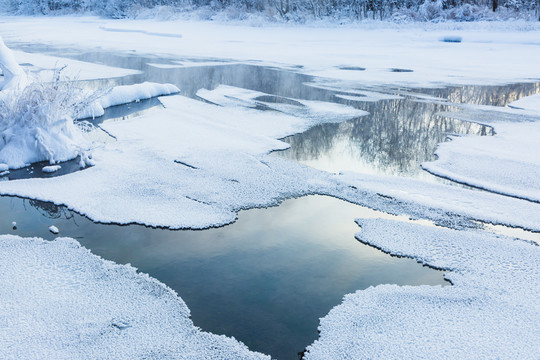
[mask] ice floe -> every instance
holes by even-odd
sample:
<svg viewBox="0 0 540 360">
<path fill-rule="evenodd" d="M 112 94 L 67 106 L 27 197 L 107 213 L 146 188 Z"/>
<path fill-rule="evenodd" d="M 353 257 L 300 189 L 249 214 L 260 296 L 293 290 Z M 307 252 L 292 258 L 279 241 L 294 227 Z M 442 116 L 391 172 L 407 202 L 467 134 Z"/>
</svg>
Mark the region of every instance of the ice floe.
<svg viewBox="0 0 540 360">
<path fill-rule="evenodd" d="M 527 110 L 531 110 L 540 113 L 540 94 L 535 94 L 537 95 L 534 95 L 522 98 L 509 104 L 510 107 Z"/>
<path fill-rule="evenodd" d="M 540 116 L 537 121 L 505 122 L 496 122 L 492 124 L 496 132 L 495 136 L 470 136 L 452 137 L 452 141 L 441 143 L 438 147 L 436 153 L 438 157 L 437 161 L 424 163 L 422 167 L 432 173 L 462 183 L 491 191 L 532 201 L 540 202 L 540 147 L 537 142 L 540 137 Z"/>
<path fill-rule="evenodd" d="M 128 265 L 118 265 L 95 256 L 73 239 L 59 238 L 54 241 L 46 241 L 36 238 L 22 238 L 3 234 L 0 238 L 0 282 L 2 286 L 2 305 L 0 309 L 0 347 L 4 359 L 141 359 L 145 358 L 204 359 L 270 359 L 265 355 L 249 351 L 246 346 L 232 338 L 207 333 L 194 326 L 190 318 L 190 311 L 173 290 L 145 274 L 137 273 L 136 269 Z"/>
<path fill-rule="evenodd" d="M 52 173 L 57 171 L 61 169 L 61 166 L 59 165 L 52 165 L 48 166 L 44 166 L 42 169 L 43 172 L 48 173 Z"/>
<path fill-rule="evenodd" d="M 537 359 L 539 351 L 539 324 L 540 308 L 537 301 L 540 291 L 538 279 L 540 275 L 540 247 L 521 241 L 474 231 L 459 231 L 378 219 L 358 219 L 362 231 L 356 235 L 359 240 L 398 256 L 411 257 L 424 264 L 445 270 L 447 278 L 454 284 L 450 287 L 380 285 L 345 296 L 343 303 L 335 307 L 320 322 L 320 338 L 307 348 L 305 359 L 365 359 L 369 358 L 402 359 L 495 359 Z"/>
<path fill-rule="evenodd" d="M 137 84 L 118 86 L 112 88 L 102 96 L 91 103 L 84 110 L 76 115 L 80 119 L 103 116 L 104 112 L 104 109 L 114 106 L 147 99 L 154 97 L 173 94 L 180 92 L 180 90 L 175 85 L 169 84 L 164 84 L 149 82 L 145 82 Z"/>
<path fill-rule="evenodd" d="M 95 167 L 53 179 L 32 179 L 0 183 L 0 193 L 17 195 L 63 204 L 99 222 L 134 223 L 175 228 L 202 228 L 230 223 L 236 219 L 236 214 L 240 209 L 273 205 L 286 198 L 315 192 L 319 187 L 321 172 L 281 159 L 267 155 L 270 151 L 288 147 L 277 138 L 303 131 L 319 122 L 357 116 L 365 112 L 341 105 L 333 105 L 324 111 L 330 115 L 335 109 L 336 116 L 314 118 L 289 115 L 274 111 L 262 111 L 241 107 L 225 107 L 213 105 L 176 95 L 160 99 L 166 108 L 156 108 L 139 117 L 120 121 L 106 121 L 101 126 L 118 140 L 93 151 Z"/>
<path fill-rule="evenodd" d="M 397 202 L 404 215 L 426 217 L 448 226 L 452 226 L 452 223 L 447 223 L 435 213 L 449 213 L 496 224 L 503 224 L 511 226 L 516 226 L 540 232 L 540 204 L 487 192 L 471 189 L 407 178 L 392 176 L 381 176 L 347 172 L 334 176 L 337 182 L 345 184 L 355 188 L 360 194 L 342 192 L 341 196 L 369 207 L 375 207 L 380 210 L 394 212 L 389 205 L 366 196 L 366 192 Z M 457 221 L 459 217 L 453 219 Z"/>
</svg>

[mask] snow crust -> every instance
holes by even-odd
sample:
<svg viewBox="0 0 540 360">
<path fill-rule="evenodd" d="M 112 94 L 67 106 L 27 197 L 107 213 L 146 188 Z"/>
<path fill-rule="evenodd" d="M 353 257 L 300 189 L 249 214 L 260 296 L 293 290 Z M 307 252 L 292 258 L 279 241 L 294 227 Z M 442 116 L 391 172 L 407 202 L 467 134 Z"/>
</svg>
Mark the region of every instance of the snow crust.
<svg viewBox="0 0 540 360">
<path fill-rule="evenodd" d="M 53 165 L 49 166 L 46 166 L 42 168 L 42 171 L 46 173 L 52 173 L 57 171 L 61 169 L 61 166 L 59 165 Z"/>
<path fill-rule="evenodd" d="M 22 238 L 3 234 L 0 238 L 0 281 L 2 285 L 2 305 L 0 309 L 0 345 L 3 359 L 141 359 L 145 358 L 204 359 L 267 359 L 271 357 L 249 351 L 246 346 L 232 338 L 207 333 L 194 326 L 190 318 L 190 311 L 174 291 L 156 280 L 128 265 L 118 265 L 95 256 L 73 239 L 59 238 L 54 241 L 46 241 L 36 238 Z"/>
<path fill-rule="evenodd" d="M 477 137 L 473 136 L 453 137 L 451 141 L 439 144 L 436 153 L 438 159 L 433 162 L 422 163 L 422 167 L 432 173 L 466 184 L 498 193 L 521 198 L 540 203 L 540 148 L 538 139 L 540 138 L 540 116 L 537 121 L 509 122 L 498 122 L 493 124 L 496 134 L 492 136 Z"/>
<path fill-rule="evenodd" d="M 89 105 L 86 109 L 78 114 L 78 118 L 82 119 L 86 118 L 102 116 L 104 113 L 104 109 L 114 106 L 151 98 L 154 97 L 173 94 L 180 92 L 180 90 L 175 85 L 169 84 L 162 84 L 150 82 L 146 82 L 137 84 L 118 86 L 114 87 L 104 95 L 100 97 Z"/>
<path fill-rule="evenodd" d="M 380 195 L 393 200 L 399 202 L 403 212 L 429 218 L 438 221 L 436 217 L 430 215 L 430 209 L 434 209 L 496 224 L 505 224 L 511 226 L 516 226 L 540 232 L 540 204 L 503 196 L 487 192 L 407 178 L 391 176 L 380 176 L 347 172 L 333 176 L 337 182 L 354 187 L 361 191 Z M 377 205 L 372 199 L 370 203 L 357 197 L 353 194 L 347 194 L 346 198 L 370 207 L 376 206 L 381 210 L 391 210 L 383 204 Z M 425 208 L 415 211 L 414 206 Z M 445 226 L 452 226 L 452 223 L 446 223 Z"/>
<path fill-rule="evenodd" d="M 8 91 L 19 90 L 25 87 L 27 83 L 27 78 L 26 74 L 16 61 L 15 57 L 12 52 L 8 49 L 0 35 L 0 69 L 3 75 L 3 81 L 0 85 L 0 90 Z"/>
<path fill-rule="evenodd" d="M 537 95 L 534 95 L 522 98 L 509 104 L 510 107 L 527 110 L 534 111 L 535 111 L 540 114 L 540 94 L 535 94 Z"/>
<path fill-rule="evenodd" d="M 118 140 L 93 151 L 92 158 L 97 165 L 84 171 L 50 179 L 30 179 L 0 183 L 0 193 L 17 195 L 63 204 L 99 222 L 134 223 L 175 228 L 202 228 L 230 223 L 236 219 L 236 213 L 241 209 L 262 206 L 275 205 L 284 198 L 312 193 L 320 187 L 321 172 L 278 158 L 266 155 L 272 150 L 287 148 L 287 144 L 275 139 L 305 130 L 320 121 L 333 121 L 337 118 L 344 120 L 348 112 L 351 118 L 365 113 L 350 107 L 316 104 L 316 108 L 322 107 L 327 115 L 333 112 L 337 115 L 323 118 L 289 115 L 274 111 L 263 111 L 237 106 L 222 107 L 176 95 L 160 99 L 166 108 L 154 109 L 140 117 L 119 121 L 106 121 L 101 126 Z"/>
<path fill-rule="evenodd" d="M 39 53 L 33 53 L 22 51 L 12 49 L 18 63 L 26 64 L 24 69 L 29 73 L 31 80 L 45 82 L 50 81 L 54 78 L 56 70 L 62 69 L 62 76 L 66 79 L 76 80 L 80 81 L 85 80 L 94 80 L 120 77 L 139 74 L 141 72 L 136 70 L 114 67 L 83 61 L 75 60 L 64 57 L 47 55 Z M 40 49 L 38 44 L 34 49 Z"/>
<path fill-rule="evenodd" d="M 313 120 L 314 124 L 326 122 L 341 122 L 349 119 L 353 117 L 366 116 L 368 112 L 361 110 L 354 110 L 353 108 L 333 103 L 318 101 L 312 101 L 273 96 L 260 92 L 231 86 L 221 85 L 211 91 L 202 89 L 197 92 L 197 96 L 218 105 L 235 107 L 237 106 L 254 108 L 261 105 L 268 108 L 287 114 Z M 275 101 L 264 100 L 269 97 Z"/>
<path fill-rule="evenodd" d="M 537 299 L 540 294 L 540 286 L 537 280 L 540 273 L 540 247 L 521 241 L 474 231 L 458 231 L 379 219 L 374 220 L 358 219 L 362 231 L 356 235 L 358 239 L 393 255 L 411 257 L 424 264 L 446 270 L 445 277 L 454 284 L 449 287 L 381 285 L 346 295 L 342 304 L 335 307 L 320 322 L 320 338 L 307 348 L 306 359 L 366 359 L 370 358 L 393 359 L 401 358 L 412 359 L 487 359 L 502 358 L 537 359 L 540 348 L 540 308 Z"/>
</svg>

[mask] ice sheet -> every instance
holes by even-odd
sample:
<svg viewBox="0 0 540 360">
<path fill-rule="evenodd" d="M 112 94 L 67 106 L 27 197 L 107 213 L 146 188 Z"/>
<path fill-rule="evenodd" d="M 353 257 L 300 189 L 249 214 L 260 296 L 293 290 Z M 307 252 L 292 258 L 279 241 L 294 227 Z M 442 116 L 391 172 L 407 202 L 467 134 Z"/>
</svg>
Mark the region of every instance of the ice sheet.
<svg viewBox="0 0 540 360">
<path fill-rule="evenodd" d="M 422 167 L 432 173 L 449 179 L 494 192 L 538 202 L 540 202 L 540 148 L 539 144 L 540 134 L 540 116 L 538 121 L 534 122 L 527 121 L 519 122 L 502 122 L 493 124 L 496 134 L 492 136 L 479 137 L 471 136 L 453 137 L 451 141 L 439 144 L 436 153 L 438 157 L 437 161 L 424 163 Z"/>
<path fill-rule="evenodd" d="M 521 227 L 532 230 L 540 231 L 540 204 L 481 191 L 419 180 L 392 176 L 380 176 L 348 172 L 333 176 L 338 183 L 346 184 L 357 189 L 353 192 L 343 194 L 349 199 L 370 207 L 376 207 L 384 211 L 392 210 L 384 203 L 377 205 L 377 201 L 366 197 L 362 192 L 368 192 L 398 203 L 402 213 L 407 213 L 413 216 L 428 217 L 437 222 L 442 222 L 430 211 L 458 214 L 462 216 L 493 223 Z M 445 226 L 452 226 L 452 223 L 446 223 Z M 458 222 L 458 217 L 453 220 Z M 362 195 L 357 195 L 358 191 Z"/>
<path fill-rule="evenodd" d="M 3 359 L 141 359 L 145 358 L 204 359 L 269 359 L 270 357 L 249 351 L 246 346 L 232 338 L 207 333 L 194 326 L 190 318 L 190 311 L 173 290 L 145 274 L 137 273 L 136 269 L 128 265 L 117 265 L 92 254 L 73 239 L 61 238 L 51 242 L 36 238 L 23 238 L 3 234 L 0 238 L 0 281 L 2 285 L 0 315 L 0 345 Z"/>
<path fill-rule="evenodd" d="M 294 163 L 267 155 L 272 149 L 285 149 L 288 145 L 276 139 L 307 129 L 315 123 L 313 118 L 245 108 L 217 106 L 179 96 L 160 98 L 165 107 L 152 110 L 143 116 L 122 121 L 108 121 L 100 125 L 118 140 L 95 150 L 93 156 L 95 167 L 53 179 L 31 179 L 0 183 L 0 193 L 13 194 L 63 204 L 99 222 L 134 223 L 175 228 L 201 228 L 229 223 L 235 220 L 237 211 L 246 208 L 277 204 L 282 199 L 314 192 L 321 173 L 313 169 L 301 167 Z M 343 118 L 348 111 L 352 118 L 360 112 L 355 109 L 340 105 L 338 115 Z M 339 109 L 335 105 L 329 109 Z"/>
<path fill-rule="evenodd" d="M 537 321 L 540 317 L 540 308 L 536 299 L 540 294 L 540 287 L 537 279 L 540 274 L 540 247 L 524 242 L 500 236 L 488 235 L 475 231 L 459 231 L 440 228 L 434 228 L 379 219 L 374 220 L 358 219 L 361 231 L 356 237 L 361 241 L 395 255 L 413 258 L 424 264 L 444 269 L 447 277 L 455 285 L 450 287 L 401 287 L 393 285 L 377 286 L 345 296 L 343 303 L 332 309 L 328 315 L 321 319 L 319 340 L 308 347 L 306 359 L 365 359 L 370 358 L 399 359 L 482 359 L 505 358 L 536 359 L 540 350 L 540 328 Z"/>
</svg>

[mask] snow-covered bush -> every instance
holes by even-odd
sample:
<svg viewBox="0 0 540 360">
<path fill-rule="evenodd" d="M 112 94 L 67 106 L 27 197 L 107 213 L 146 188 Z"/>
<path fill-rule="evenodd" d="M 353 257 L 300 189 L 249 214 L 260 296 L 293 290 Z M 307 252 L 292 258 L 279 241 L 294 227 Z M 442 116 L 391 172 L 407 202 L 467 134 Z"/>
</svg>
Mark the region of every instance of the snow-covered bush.
<svg viewBox="0 0 540 360">
<path fill-rule="evenodd" d="M 6 90 L 0 92 L 0 163 L 7 164 L 9 168 L 20 168 L 37 161 L 48 161 L 52 164 L 72 159 L 80 156 L 83 164 L 92 143 L 87 139 L 86 134 L 90 125 L 83 122 L 73 122 L 79 112 L 86 108 L 93 99 L 88 97 L 86 92 L 76 86 L 74 82 L 61 82 L 58 70 L 55 79 L 49 83 L 34 82 L 20 90 Z"/>
</svg>

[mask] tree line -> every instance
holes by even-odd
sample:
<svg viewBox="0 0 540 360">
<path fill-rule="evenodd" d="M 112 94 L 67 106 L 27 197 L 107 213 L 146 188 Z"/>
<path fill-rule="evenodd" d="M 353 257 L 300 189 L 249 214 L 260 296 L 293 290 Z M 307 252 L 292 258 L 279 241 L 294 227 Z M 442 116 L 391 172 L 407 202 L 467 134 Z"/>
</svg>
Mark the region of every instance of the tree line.
<svg viewBox="0 0 540 360">
<path fill-rule="evenodd" d="M 466 21 L 520 18 L 540 20 L 540 0 L 0 0 L 0 5 L 4 12 L 15 14 L 36 14 L 89 13 L 115 18 L 135 17 L 141 10 L 160 8 L 164 8 L 172 14 L 192 12 L 205 8 L 208 18 L 213 13 L 228 10 L 232 17 L 242 18 L 245 14 L 257 13 L 279 20 L 302 22 L 311 19 L 344 19 L 351 20 L 374 19 L 400 21 Z"/>
</svg>

